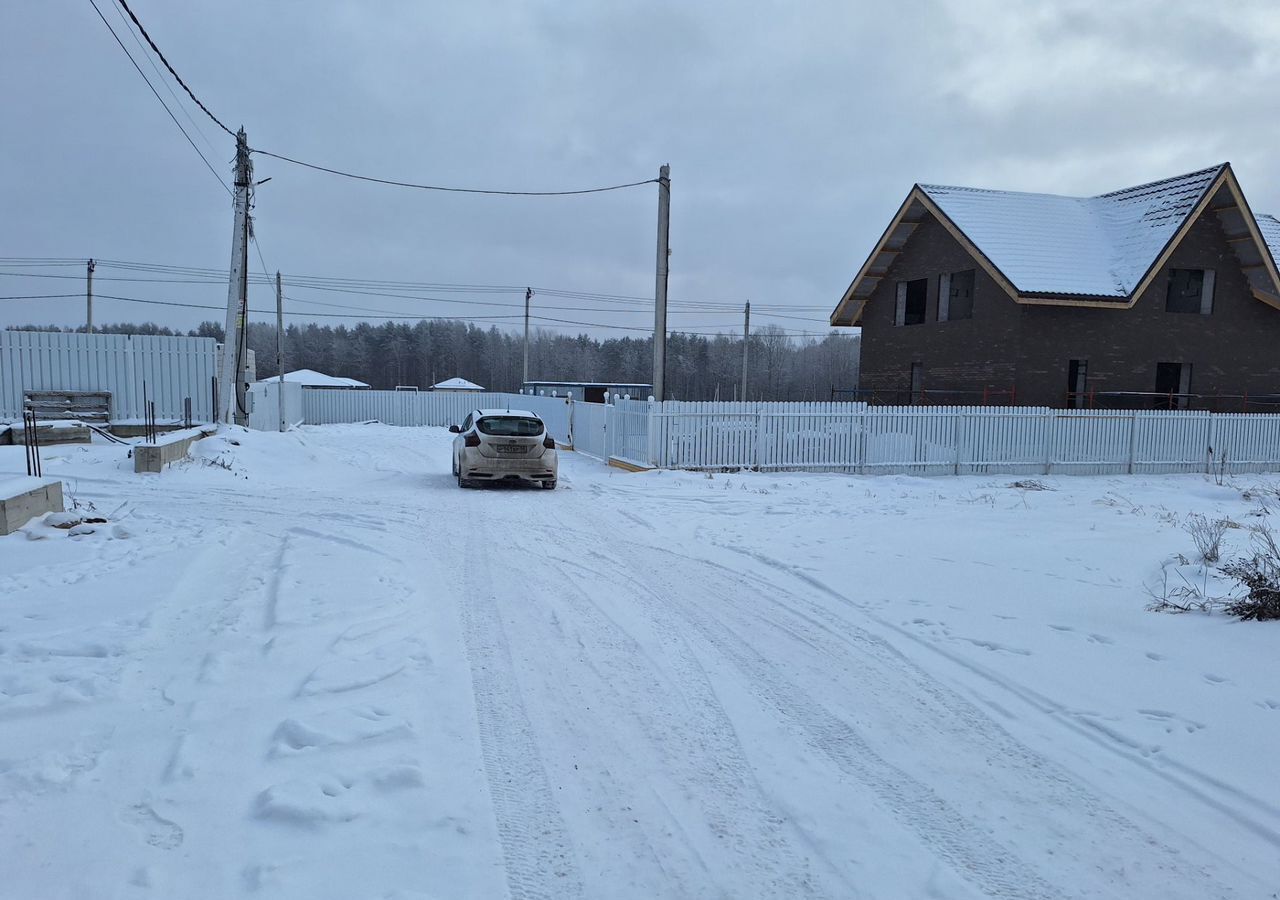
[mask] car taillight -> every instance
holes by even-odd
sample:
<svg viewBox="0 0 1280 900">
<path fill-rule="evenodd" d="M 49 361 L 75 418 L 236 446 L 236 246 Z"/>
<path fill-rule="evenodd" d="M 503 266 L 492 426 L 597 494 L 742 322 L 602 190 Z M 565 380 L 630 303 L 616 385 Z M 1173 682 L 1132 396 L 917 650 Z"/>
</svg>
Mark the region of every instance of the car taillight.
<svg viewBox="0 0 1280 900">
<path fill-rule="evenodd" d="M 542 443 L 543 447 L 547 449 L 555 449 L 556 445 L 555 440 L 548 434 L 546 434 Z"/>
<path fill-rule="evenodd" d="M 464 445 L 468 447 L 478 447 L 481 443 L 481 439 L 477 433 L 472 432 L 466 435 L 464 439 Z"/>
</svg>

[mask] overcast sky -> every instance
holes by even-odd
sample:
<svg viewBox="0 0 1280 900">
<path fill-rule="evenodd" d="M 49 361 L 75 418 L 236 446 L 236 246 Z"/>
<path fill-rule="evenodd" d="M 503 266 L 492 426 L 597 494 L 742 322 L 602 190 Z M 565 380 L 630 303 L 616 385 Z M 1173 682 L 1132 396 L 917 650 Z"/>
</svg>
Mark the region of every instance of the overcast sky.
<svg viewBox="0 0 1280 900">
<path fill-rule="evenodd" d="M 753 323 L 822 332 L 828 314 L 914 182 L 1090 195 L 1230 160 L 1255 211 L 1280 211 L 1274 149 L 1280 145 L 1280 13 L 1273 2 L 1079 2 L 628 2 L 288 2 L 128 0 L 143 24 L 195 93 L 232 129 L 244 124 L 252 146 L 328 166 L 390 179 L 505 190 L 568 190 L 654 178 L 661 163 L 672 165 L 671 329 L 740 329 L 742 301 L 753 301 Z M 0 41 L 1 257 L 87 258 L 227 269 L 232 231 L 231 200 L 153 95 L 87 0 L 7 4 Z M 270 272 L 444 284 L 508 285 L 510 293 L 418 292 L 450 303 L 287 288 L 289 312 L 334 314 L 355 307 L 406 314 L 491 316 L 518 313 L 524 286 L 652 298 L 657 206 L 655 185 L 581 197 L 533 198 L 441 194 L 355 182 L 256 156 L 256 230 Z M 234 143 L 188 101 L 178 105 L 129 32 L 112 0 L 96 2 L 218 173 L 229 182 Z M 226 284 L 151 284 L 107 279 L 151 276 L 102 266 L 95 276 L 96 293 L 225 307 Z M 539 296 L 534 309 L 547 317 L 644 329 L 653 319 L 634 304 Z M 99 299 L 95 321 L 151 321 L 186 328 L 224 313 Z M 85 304 L 75 299 L 0 300 L 0 323 L 82 323 Z M 70 279 L 0 276 L 0 296 L 80 292 L 82 267 L 8 267 L 0 271 L 71 275 Z M 274 293 L 255 285 L 250 305 L 273 309 Z"/>
</svg>

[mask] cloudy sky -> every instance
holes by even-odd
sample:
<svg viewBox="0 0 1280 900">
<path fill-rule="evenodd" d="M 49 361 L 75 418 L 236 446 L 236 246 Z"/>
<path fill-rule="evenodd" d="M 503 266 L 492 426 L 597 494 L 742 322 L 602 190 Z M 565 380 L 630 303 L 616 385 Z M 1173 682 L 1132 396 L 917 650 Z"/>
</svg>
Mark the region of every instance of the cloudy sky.
<svg viewBox="0 0 1280 900">
<path fill-rule="evenodd" d="M 671 328 L 700 331 L 740 329 L 742 301 L 753 301 L 753 322 L 816 333 L 907 191 L 915 181 L 1090 195 L 1231 160 L 1255 211 L 1280 211 L 1275 148 L 1280 146 L 1280 13 L 1271 2 L 1112 2 L 631 2 L 290 2 L 126 0 L 170 61 L 211 111 L 233 128 L 245 126 L 252 146 L 339 169 L 397 180 L 504 190 L 570 190 L 654 178 L 663 162 L 672 165 Z M 152 321 L 185 328 L 223 315 L 232 226 L 231 201 L 86 0 L 8 4 L 0 47 L 1 257 L 108 260 L 212 270 L 178 277 L 106 264 L 95 273 L 95 293 L 216 308 L 203 309 L 98 299 L 95 321 Z M 655 185 L 579 197 L 494 197 L 409 190 L 346 180 L 256 155 L 256 229 L 267 268 L 285 273 L 290 321 L 354 322 L 393 314 L 485 317 L 518 315 L 529 284 L 544 326 L 620 336 L 652 326 L 651 303 L 608 298 L 653 297 L 657 199 Z M 155 70 L 113 0 L 95 1 L 210 163 L 229 182 L 234 143 Z M 0 297 L 82 292 L 83 265 L 0 264 Z M 0 323 L 81 323 L 84 300 L 0 300 Z M 434 285 L 410 289 L 354 283 L 355 294 L 298 284 L 306 276 Z M 273 309 L 274 293 L 255 284 L 250 305 Z M 501 286 L 504 291 L 476 292 L 461 285 Z"/>
</svg>

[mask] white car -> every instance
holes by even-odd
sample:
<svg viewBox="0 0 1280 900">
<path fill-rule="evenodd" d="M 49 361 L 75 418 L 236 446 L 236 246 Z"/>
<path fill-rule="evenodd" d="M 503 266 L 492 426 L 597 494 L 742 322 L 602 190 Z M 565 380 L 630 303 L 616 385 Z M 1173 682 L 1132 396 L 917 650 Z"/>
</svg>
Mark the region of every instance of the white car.
<svg viewBox="0 0 1280 900">
<path fill-rule="evenodd" d="M 450 432 L 456 434 L 453 442 L 452 469 L 460 487 L 471 487 L 486 482 L 526 482 L 539 484 L 545 489 L 554 489 L 557 483 L 558 461 L 555 442 L 538 416 L 525 410 L 478 409 L 467 416 L 462 424 L 450 426 Z"/>
</svg>

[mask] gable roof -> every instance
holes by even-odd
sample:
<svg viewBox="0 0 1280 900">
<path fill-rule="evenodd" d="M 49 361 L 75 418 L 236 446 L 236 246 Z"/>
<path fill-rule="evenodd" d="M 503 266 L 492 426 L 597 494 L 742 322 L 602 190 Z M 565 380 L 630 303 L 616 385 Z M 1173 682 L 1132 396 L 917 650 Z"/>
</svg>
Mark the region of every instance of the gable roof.
<svg viewBox="0 0 1280 900">
<path fill-rule="evenodd" d="M 286 382 L 312 387 L 363 388 L 369 388 L 368 384 L 354 379 L 336 376 L 332 376 L 309 369 L 302 369 L 283 375 Z M 279 376 L 273 376 L 262 381 L 267 382 L 275 382 L 279 380 Z"/>
<path fill-rule="evenodd" d="M 1280 257 L 1280 221 L 1269 215 L 1253 220 L 1228 163 L 1090 198 L 917 184 L 831 316 L 832 325 L 857 323 L 862 306 L 924 215 L 932 213 L 1018 303 L 1130 307 L 1192 223 L 1209 207 L 1220 213 L 1233 210 L 1232 229 L 1258 245 L 1247 262 L 1266 272 L 1251 281 L 1256 296 L 1270 303 L 1280 294 L 1280 279 L 1273 260 Z"/>
<path fill-rule="evenodd" d="M 919 186 L 949 218 L 1006 275 L 1019 292 L 1123 298 L 1128 296 L 1224 168 L 1218 166 L 1177 177 L 1093 197 L 1075 197 L 926 185 Z"/>
<path fill-rule="evenodd" d="M 432 390 L 454 390 L 477 391 L 484 391 L 485 389 L 481 386 L 460 377 L 455 377 L 436 384 L 432 386 Z"/>
</svg>

